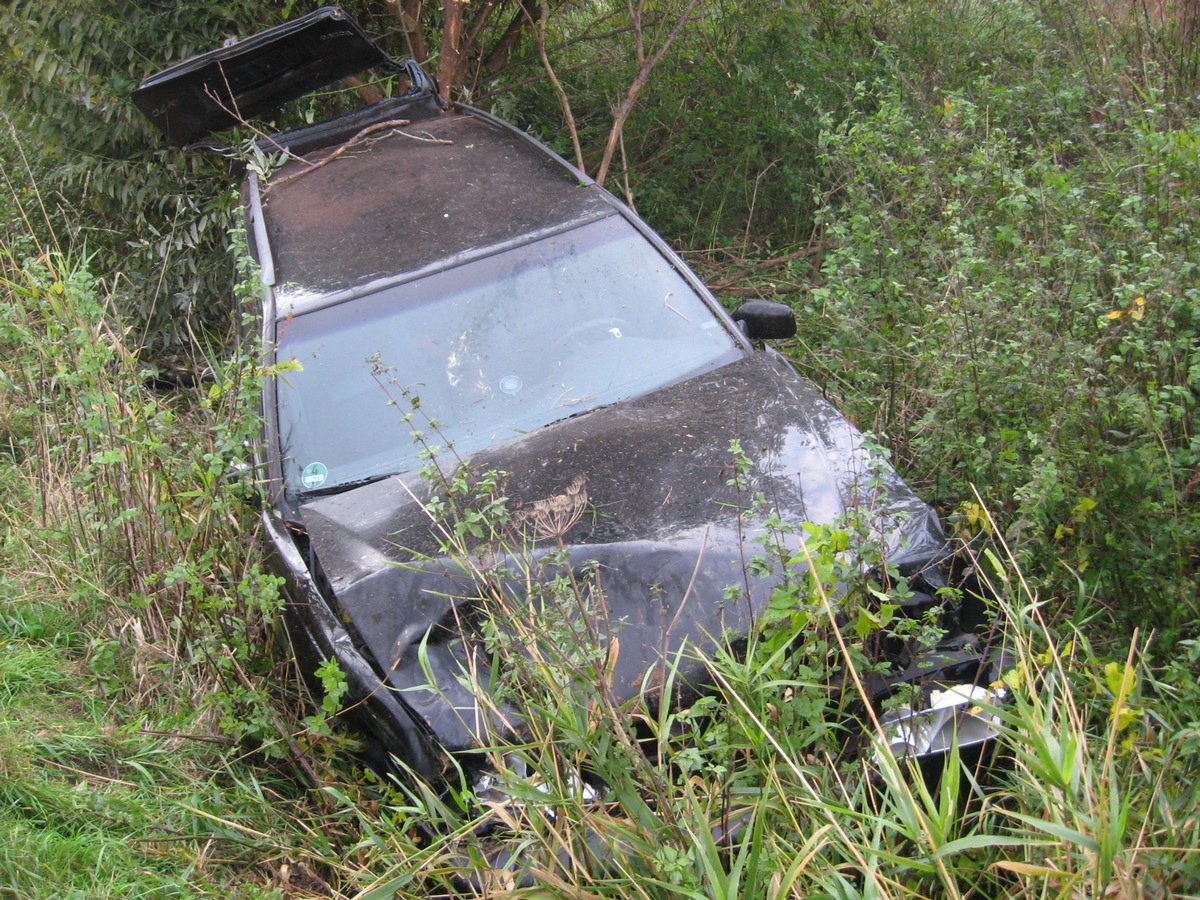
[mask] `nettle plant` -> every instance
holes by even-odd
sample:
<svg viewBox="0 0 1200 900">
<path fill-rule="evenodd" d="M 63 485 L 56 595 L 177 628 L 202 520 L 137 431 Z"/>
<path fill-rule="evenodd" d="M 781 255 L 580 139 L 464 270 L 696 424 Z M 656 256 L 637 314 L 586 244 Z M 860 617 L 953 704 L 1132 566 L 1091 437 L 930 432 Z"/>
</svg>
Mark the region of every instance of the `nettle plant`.
<svg viewBox="0 0 1200 900">
<path fill-rule="evenodd" d="M 736 440 L 730 446 L 734 474 L 728 483 L 746 498 L 745 512 L 763 522 L 766 530 L 752 539 L 755 552 L 745 562 L 748 576 L 773 584 L 770 599 L 757 626 L 744 645 L 732 646 L 717 659 L 724 678 L 737 685 L 737 696 L 761 696 L 761 712 L 801 747 L 808 741 L 836 757 L 857 746 L 862 726 L 873 727 L 868 707 L 874 702 L 863 678 L 894 676 L 889 658 L 900 645 L 918 653 L 933 650 L 944 636 L 944 615 L 959 606 L 962 591 L 944 585 L 938 591 L 939 603 L 921 611 L 908 608 L 915 595 L 909 580 L 888 557 L 885 535 L 888 525 L 873 510 L 886 507 L 887 450 L 871 441 L 857 505 L 852 506 L 833 523 L 786 522 L 774 512 L 766 496 L 753 490 L 752 463 Z M 893 687 L 886 704 L 911 702 L 922 685 L 902 682 Z M 744 587 L 735 584 L 726 591 L 727 602 L 743 600 Z"/>
<path fill-rule="evenodd" d="M 800 364 L 842 397 L 848 412 L 889 438 L 902 467 L 948 508 L 981 497 L 1027 574 L 1049 593 L 1108 606 L 1132 624 L 1150 622 L 1171 631 L 1195 618 L 1194 548 L 1200 524 L 1187 501 L 1196 487 L 1197 304 L 1195 219 L 1200 199 L 1194 185 L 1197 127 L 1180 123 L 1157 95 L 1150 76 L 1135 101 L 1125 83 L 1088 119 L 1079 111 L 1088 86 L 1051 72 L 1045 85 L 1009 85 L 993 72 L 935 98 L 911 96 L 885 84 L 861 88 L 871 108 L 840 121 L 826 119 L 820 149 L 831 184 L 818 216 L 831 247 L 823 258 L 822 277 L 799 312 L 810 340 Z"/>
<path fill-rule="evenodd" d="M 111 688 L 166 699 L 206 695 L 219 707 L 221 721 L 234 736 L 253 738 L 275 755 L 281 754 L 275 706 L 261 679 L 273 665 L 274 624 L 281 605 L 278 579 L 267 571 L 253 548 L 253 522 L 240 472 L 246 444 L 258 431 L 257 398 L 264 372 L 252 351 L 230 357 L 211 354 L 210 379 L 185 392 L 157 393 L 146 386 L 151 373 L 128 340 L 109 293 L 89 273 L 87 260 L 48 253 L 11 266 L 5 284 L 5 378 L 24 410 L 11 424 L 12 444 L 39 467 L 42 519 L 31 526 L 37 540 L 59 549 L 71 563 L 72 597 L 97 611 L 88 657 L 94 675 Z"/>
</svg>

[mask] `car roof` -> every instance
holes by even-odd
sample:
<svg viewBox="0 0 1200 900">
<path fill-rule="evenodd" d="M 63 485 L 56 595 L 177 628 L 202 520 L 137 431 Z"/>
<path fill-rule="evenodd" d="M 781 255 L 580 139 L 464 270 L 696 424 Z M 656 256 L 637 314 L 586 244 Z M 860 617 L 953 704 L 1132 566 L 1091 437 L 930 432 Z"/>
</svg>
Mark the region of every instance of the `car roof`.
<svg viewBox="0 0 1200 900">
<path fill-rule="evenodd" d="M 528 136 L 479 111 L 461 107 L 442 115 L 391 128 L 376 126 L 347 143 L 288 161 L 261 186 L 250 207 L 261 206 L 264 229 L 256 233 L 270 246 L 257 248 L 259 256 L 270 253 L 280 316 L 298 313 L 369 285 L 379 286 L 523 242 L 616 212 L 616 206 L 591 181 Z"/>
</svg>

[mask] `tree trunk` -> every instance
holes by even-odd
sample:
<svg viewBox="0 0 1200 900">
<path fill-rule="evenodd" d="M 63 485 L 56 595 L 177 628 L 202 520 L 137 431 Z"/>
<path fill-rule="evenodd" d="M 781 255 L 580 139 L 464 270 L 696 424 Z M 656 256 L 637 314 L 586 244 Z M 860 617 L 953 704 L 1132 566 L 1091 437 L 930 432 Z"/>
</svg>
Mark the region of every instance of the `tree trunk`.
<svg viewBox="0 0 1200 900">
<path fill-rule="evenodd" d="M 535 21 L 539 13 L 534 0 L 518 0 L 518 4 L 509 23 L 500 37 L 489 51 L 483 63 L 483 72 L 488 75 L 494 74 L 507 65 L 513 52 L 517 47 L 530 22 Z"/>
<path fill-rule="evenodd" d="M 411 56 L 420 63 L 426 63 L 429 55 L 420 22 L 423 0 L 384 0 L 383 7 L 389 15 L 401 23 L 405 45 L 403 53 Z"/>
<path fill-rule="evenodd" d="M 438 60 L 437 77 L 442 97 L 449 100 L 451 89 L 461 84 L 465 67 L 463 14 L 468 0 L 446 0 L 444 7 L 444 19 L 442 41 Z"/>
</svg>

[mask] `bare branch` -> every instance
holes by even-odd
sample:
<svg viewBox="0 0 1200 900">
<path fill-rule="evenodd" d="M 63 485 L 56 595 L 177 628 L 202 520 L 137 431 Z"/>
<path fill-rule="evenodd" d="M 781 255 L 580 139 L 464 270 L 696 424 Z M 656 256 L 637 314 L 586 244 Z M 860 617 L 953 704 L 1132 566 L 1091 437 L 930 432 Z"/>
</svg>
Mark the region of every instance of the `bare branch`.
<svg viewBox="0 0 1200 900">
<path fill-rule="evenodd" d="M 482 6 L 474 17 L 464 43 L 464 51 L 474 47 L 496 6 L 496 0 L 485 0 Z"/>
<path fill-rule="evenodd" d="M 530 77 L 520 81 L 505 84 L 489 90 L 478 93 L 475 97 L 476 101 L 492 98 L 536 84 L 549 79 L 548 75 L 543 74 Z M 556 71 L 567 72 L 576 71 L 597 65 L 608 64 L 611 60 L 606 56 L 601 56 Z"/>
<path fill-rule="evenodd" d="M 363 129 L 337 148 L 333 153 L 316 163 L 308 164 L 309 168 L 295 172 L 290 175 L 270 181 L 261 191 L 265 194 L 271 189 L 282 185 L 331 163 L 370 135 L 383 131 L 397 128 L 411 123 L 406 119 L 397 119 L 373 124 Z M 452 141 L 438 139 L 428 135 L 418 135 L 406 132 L 396 132 L 407 138 L 427 143 L 452 144 Z"/>
<path fill-rule="evenodd" d="M 614 112 L 614 121 L 607 140 L 602 160 L 596 178 L 597 183 L 603 185 L 625 124 L 641 93 L 648 83 L 651 73 L 678 37 L 690 19 L 699 0 L 690 0 L 680 13 L 670 32 L 648 59 L 645 54 L 644 31 L 641 18 L 642 5 L 639 1 L 636 11 L 631 0 L 627 0 L 627 5 L 634 24 L 635 45 L 639 69 L 623 100 Z"/>
<path fill-rule="evenodd" d="M 546 49 L 546 33 L 549 14 L 549 0 L 541 0 L 539 21 L 535 30 L 538 49 L 543 66 L 555 90 L 564 113 L 571 138 L 577 167 L 586 173 L 585 165 L 576 124 L 567 95 L 552 67 Z"/>
<path fill-rule="evenodd" d="M 405 43 L 405 53 L 422 63 L 426 62 L 429 56 L 420 21 L 424 0 L 384 0 L 383 8 L 400 23 Z"/>
<path fill-rule="evenodd" d="M 347 76 L 343 78 L 343 82 L 357 93 L 364 103 L 371 104 L 379 101 L 383 99 L 383 95 L 377 86 L 373 84 L 369 84 L 354 76 Z"/>
<path fill-rule="evenodd" d="M 503 33 L 486 55 L 483 64 L 483 74 L 493 75 L 508 64 L 512 54 L 519 44 L 522 35 L 526 27 L 534 21 L 533 0 L 518 0 L 518 6 Z"/>
</svg>

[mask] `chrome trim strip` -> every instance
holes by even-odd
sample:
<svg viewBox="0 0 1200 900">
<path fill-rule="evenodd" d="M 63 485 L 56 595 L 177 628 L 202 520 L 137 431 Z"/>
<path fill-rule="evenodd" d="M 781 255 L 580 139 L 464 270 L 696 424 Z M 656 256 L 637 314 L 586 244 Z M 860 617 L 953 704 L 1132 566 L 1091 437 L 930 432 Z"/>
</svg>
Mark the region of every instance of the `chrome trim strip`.
<svg viewBox="0 0 1200 900">
<path fill-rule="evenodd" d="M 262 282 L 268 286 L 273 286 L 275 282 L 275 269 L 261 204 L 261 198 L 257 173 L 251 170 L 248 175 L 250 213 Z"/>
</svg>

